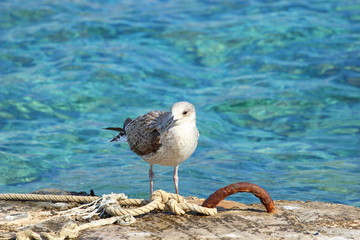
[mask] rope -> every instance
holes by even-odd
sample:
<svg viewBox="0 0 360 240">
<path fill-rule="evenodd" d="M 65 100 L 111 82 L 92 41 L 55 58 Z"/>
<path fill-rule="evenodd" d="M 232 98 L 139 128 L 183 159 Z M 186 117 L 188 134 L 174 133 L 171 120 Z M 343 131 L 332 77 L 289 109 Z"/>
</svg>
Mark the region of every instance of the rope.
<svg viewBox="0 0 360 240">
<path fill-rule="evenodd" d="M 33 239 L 40 240 L 44 238 L 49 240 L 58 239 L 74 238 L 79 236 L 79 232 L 86 229 L 115 223 L 122 224 L 130 224 L 136 222 L 134 216 L 142 215 L 150 212 L 154 210 L 162 210 L 170 211 L 177 215 L 182 215 L 189 211 L 193 211 L 210 216 L 217 214 L 217 209 L 200 206 L 196 204 L 187 203 L 185 198 L 179 195 L 166 192 L 162 190 L 158 190 L 152 193 L 150 200 L 140 199 L 127 199 L 127 196 L 123 194 L 111 194 L 103 195 L 101 198 L 92 196 L 53 195 L 27 194 L 0 194 L 0 200 L 13 200 L 48 201 L 71 202 L 89 203 L 60 213 L 59 214 L 65 216 L 81 216 L 85 218 L 90 218 L 96 214 L 101 216 L 105 213 L 111 216 L 110 218 L 93 221 L 79 226 L 74 223 L 69 223 L 64 226 L 62 230 L 57 233 L 36 233 L 28 229 L 17 233 L 17 240 L 31 240 Z M 124 206 L 129 207 L 137 207 L 135 208 L 123 208 Z"/>
<path fill-rule="evenodd" d="M 107 225 L 116 223 L 126 225 L 131 224 L 137 222 L 133 216 L 123 216 L 121 217 L 114 217 L 93 221 L 85 224 L 79 225 L 73 222 L 69 222 L 62 227 L 60 231 L 55 233 L 51 233 L 45 232 L 37 233 L 29 229 L 21 231 L 16 234 L 16 240 L 40 240 L 44 239 L 51 240 L 58 240 L 71 239 L 79 237 L 81 231 L 88 229 Z"/>
<path fill-rule="evenodd" d="M 179 195 L 165 192 L 161 190 L 156 190 L 152 195 L 150 202 L 139 199 L 125 199 L 118 201 L 118 204 L 114 204 L 108 203 L 104 205 L 106 205 L 105 212 L 112 216 L 118 216 L 129 215 L 136 216 L 148 213 L 154 210 L 169 210 L 178 215 L 182 215 L 189 211 L 194 211 L 206 215 L 215 215 L 217 212 L 216 208 L 208 208 L 200 206 L 196 204 L 187 203 L 184 197 Z M 127 209 L 120 207 L 123 205 L 137 206 L 143 204 L 147 204 L 141 207 L 133 209 Z"/>
<path fill-rule="evenodd" d="M 8 193 L 6 194 L 0 194 L 0 200 L 7 200 L 28 201 L 44 201 L 65 202 L 72 202 L 85 203 L 89 203 L 94 201 L 100 197 L 92 196 L 83 196 L 63 195 L 52 195 L 32 194 L 18 194 Z"/>
</svg>

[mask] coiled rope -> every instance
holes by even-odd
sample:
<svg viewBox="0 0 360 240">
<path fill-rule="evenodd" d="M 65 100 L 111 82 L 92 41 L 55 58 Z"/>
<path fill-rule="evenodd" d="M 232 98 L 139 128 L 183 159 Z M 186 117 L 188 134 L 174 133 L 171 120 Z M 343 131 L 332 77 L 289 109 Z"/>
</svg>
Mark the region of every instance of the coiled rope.
<svg viewBox="0 0 360 240">
<path fill-rule="evenodd" d="M 189 211 L 193 211 L 202 214 L 210 216 L 214 215 L 218 212 L 216 208 L 210 208 L 204 207 L 199 205 L 186 202 L 186 199 L 178 194 L 168 193 L 162 190 L 158 190 L 152 193 L 151 200 L 135 199 L 117 199 L 118 203 L 114 205 L 110 204 L 106 206 L 105 211 L 108 214 L 112 216 L 120 216 L 129 215 L 136 216 L 144 214 L 154 210 L 163 210 L 170 211 L 177 215 L 182 215 Z M 131 209 L 127 209 L 120 207 L 124 205 L 131 206 L 142 206 L 142 207 Z"/>
<path fill-rule="evenodd" d="M 150 200 L 140 199 L 129 199 L 123 194 L 112 194 L 104 195 L 100 198 L 95 196 L 84 196 L 62 195 L 52 195 L 30 194 L 0 194 L 0 200 L 9 200 L 32 201 L 45 201 L 68 202 L 90 203 L 96 201 L 103 201 L 100 205 L 103 210 L 108 214 L 112 216 L 118 216 L 129 215 L 136 216 L 148 213 L 154 210 L 164 210 L 171 211 L 175 214 L 182 215 L 189 211 L 194 211 L 201 214 L 208 215 L 215 215 L 217 212 L 216 208 L 208 208 L 197 205 L 198 204 L 187 203 L 184 197 L 176 194 L 166 192 L 162 190 L 156 190 L 151 196 Z M 141 206 L 137 208 L 131 209 L 123 208 L 122 206 Z"/>
<path fill-rule="evenodd" d="M 79 236 L 80 231 L 91 228 L 115 223 L 122 224 L 130 224 L 136 222 L 134 216 L 142 215 L 150 212 L 154 210 L 162 210 L 170 211 L 178 215 L 182 215 L 187 212 L 192 211 L 206 215 L 214 215 L 218 212 L 216 208 L 208 208 L 191 203 L 187 203 L 185 198 L 179 195 L 166 192 L 162 190 L 158 190 L 152 193 L 150 200 L 140 199 L 127 199 L 126 194 L 108 194 L 101 197 L 87 196 L 57 195 L 25 194 L 0 194 L 0 199 L 3 200 L 55 201 L 60 202 L 72 202 L 89 203 L 60 213 L 58 215 L 69 216 L 81 216 L 84 218 L 90 218 L 96 214 L 101 216 L 105 213 L 113 217 L 102 219 L 79 225 L 75 223 L 67 223 L 58 233 L 37 233 L 29 229 L 17 233 L 17 240 L 30 240 L 34 239 L 38 240 L 45 239 L 52 240 L 59 239 L 74 238 Z M 129 207 L 136 207 L 134 208 L 124 208 L 124 206 Z"/>
</svg>

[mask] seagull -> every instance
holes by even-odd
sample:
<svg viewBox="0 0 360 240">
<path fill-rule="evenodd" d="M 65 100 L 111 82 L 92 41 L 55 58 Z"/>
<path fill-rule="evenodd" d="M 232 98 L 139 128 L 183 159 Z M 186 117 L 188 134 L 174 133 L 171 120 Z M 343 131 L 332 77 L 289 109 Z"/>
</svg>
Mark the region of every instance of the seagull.
<svg viewBox="0 0 360 240">
<path fill-rule="evenodd" d="M 188 159 L 196 149 L 198 142 L 199 133 L 196 124 L 196 114 L 194 105 L 185 101 L 174 103 L 169 111 L 152 111 L 146 114 L 140 116 L 133 120 L 128 118 L 124 121 L 123 128 L 115 127 L 109 127 L 104 129 L 117 131 L 120 133 L 109 142 L 127 141 L 130 149 L 144 160 L 150 164 L 149 174 L 150 184 L 150 195 L 153 191 L 153 177 L 154 179 L 153 165 L 157 164 L 165 166 L 174 166 L 173 180 L 176 194 L 179 194 L 178 185 L 178 174 L 179 164 Z"/>
</svg>

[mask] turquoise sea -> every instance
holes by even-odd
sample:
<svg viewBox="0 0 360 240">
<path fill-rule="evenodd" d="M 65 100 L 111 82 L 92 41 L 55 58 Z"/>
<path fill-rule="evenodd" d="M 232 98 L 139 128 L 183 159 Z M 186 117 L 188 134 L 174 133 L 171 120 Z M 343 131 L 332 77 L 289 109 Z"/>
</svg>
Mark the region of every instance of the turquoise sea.
<svg viewBox="0 0 360 240">
<path fill-rule="evenodd" d="M 198 148 L 189 160 L 180 165 L 180 194 L 206 197 L 219 188 L 232 183 L 245 181 L 258 184 L 268 190 L 274 199 L 325 201 L 360 206 L 360 2 L 356 0 L 219 0 L 169 0 L 109 1 L 91 0 L 37 1 L 1 0 L 0 8 L 0 193 L 25 193 L 44 188 L 57 188 L 75 191 L 88 191 L 93 188 L 97 195 L 113 192 L 124 192 L 130 197 L 148 197 L 148 165 L 130 150 L 126 143 L 108 143 L 115 133 L 101 128 L 120 125 L 128 117 L 134 118 L 151 110 L 168 110 L 176 101 L 187 100 L 196 106 L 200 136 Z M 155 167 L 155 188 L 173 192 L 172 167 Z M 228 198 L 246 203 L 259 202 L 253 195 L 242 193 Z"/>
</svg>

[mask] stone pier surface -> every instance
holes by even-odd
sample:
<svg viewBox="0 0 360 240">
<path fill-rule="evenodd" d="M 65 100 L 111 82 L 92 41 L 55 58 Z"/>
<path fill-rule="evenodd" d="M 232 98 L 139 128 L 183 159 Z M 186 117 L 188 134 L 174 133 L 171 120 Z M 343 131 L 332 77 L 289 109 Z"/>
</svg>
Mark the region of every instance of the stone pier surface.
<svg viewBox="0 0 360 240">
<path fill-rule="evenodd" d="M 190 213 L 180 216 L 167 212 L 154 212 L 136 217 L 136 223 L 125 225 L 112 224 L 82 231 L 77 239 L 82 240 L 148 239 L 332 239 L 336 240 L 351 239 L 360 239 L 360 208 L 345 205 L 320 202 L 286 201 L 276 201 L 277 212 L 268 214 L 260 203 L 247 205 L 224 200 L 218 208 L 218 214 L 214 216 L 202 216 L 195 213 Z M 0 239 L 15 239 L 17 232 L 28 228 L 36 232 L 55 232 L 67 222 L 74 222 L 79 225 L 85 223 L 66 217 L 54 217 L 56 212 L 68 209 L 79 204 L 71 203 L 66 203 L 11 201 L 4 201 L 0 200 Z M 202 200 L 193 198 L 193 202 L 201 203 Z"/>
</svg>

